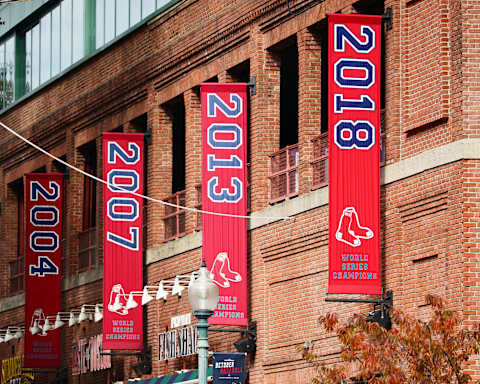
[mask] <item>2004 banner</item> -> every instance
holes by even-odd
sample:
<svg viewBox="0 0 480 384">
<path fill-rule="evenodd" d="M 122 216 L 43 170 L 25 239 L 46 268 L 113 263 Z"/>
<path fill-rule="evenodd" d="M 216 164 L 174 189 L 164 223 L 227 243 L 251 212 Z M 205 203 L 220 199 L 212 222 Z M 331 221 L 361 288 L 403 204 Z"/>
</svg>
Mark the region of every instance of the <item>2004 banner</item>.
<svg viewBox="0 0 480 384">
<path fill-rule="evenodd" d="M 60 311 L 62 241 L 62 224 L 63 174 L 55 173 L 46 173 L 44 174 L 26 174 L 25 179 L 25 214 L 26 222 L 25 233 L 26 237 L 25 282 L 25 349 L 24 368 L 60 368 L 60 332 L 39 332 L 33 335 L 28 328 L 38 327 L 44 324 L 46 316 L 53 315 Z"/>
<path fill-rule="evenodd" d="M 380 257 L 380 142 L 380 87 L 381 55 L 381 16 L 330 14 L 328 18 L 328 70 L 329 88 L 328 92 L 329 110 L 329 266 L 328 293 L 365 294 L 381 294 Z"/>
<path fill-rule="evenodd" d="M 143 199 L 130 193 L 143 194 L 144 140 L 144 135 L 135 133 L 103 133 L 103 178 L 109 183 L 103 187 L 103 213 L 104 226 L 103 243 L 104 247 L 103 290 L 104 313 L 103 318 L 103 348 L 112 350 L 125 349 L 143 349 L 143 324 L 142 307 L 127 308 L 127 298 L 130 292 L 142 290 L 143 284 L 142 228 L 143 220 L 142 210 Z"/>
<path fill-rule="evenodd" d="M 245 83 L 202 83 L 201 88 L 202 128 L 202 209 L 217 213 L 243 216 L 247 214 L 246 180 L 246 116 L 247 104 L 246 93 L 247 87 Z M 212 278 L 219 288 L 220 299 L 214 314 L 209 320 L 210 324 L 247 325 L 247 287 L 246 283 L 247 273 L 247 230 L 245 218 L 202 214 L 202 252 Z"/>
</svg>

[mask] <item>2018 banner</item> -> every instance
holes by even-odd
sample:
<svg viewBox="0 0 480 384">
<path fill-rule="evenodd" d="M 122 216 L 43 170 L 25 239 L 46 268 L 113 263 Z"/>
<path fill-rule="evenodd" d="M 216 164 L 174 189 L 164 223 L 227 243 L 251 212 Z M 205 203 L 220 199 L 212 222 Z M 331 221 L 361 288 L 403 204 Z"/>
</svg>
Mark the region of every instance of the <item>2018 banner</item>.
<svg viewBox="0 0 480 384">
<path fill-rule="evenodd" d="M 103 243 L 104 247 L 103 290 L 104 313 L 103 318 L 103 348 L 112 350 L 125 349 L 143 349 L 143 324 L 142 307 L 127 308 L 126 304 L 129 292 L 142 290 L 143 284 L 142 228 L 143 222 L 142 215 L 143 199 L 130 193 L 143 194 L 144 135 L 135 133 L 103 133 L 103 177 L 109 184 L 103 186 L 103 216 L 104 224 Z"/>
<path fill-rule="evenodd" d="M 380 263 L 380 170 L 379 164 L 380 154 L 380 82 L 381 60 L 381 16 L 330 14 L 328 18 L 328 68 L 329 88 L 328 92 L 329 110 L 329 264 L 328 293 L 367 294 L 381 294 Z"/>
<path fill-rule="evenodd" d="M 246 183 L 246 139 L 246 113 L 246 83 L 205 83 L 201 85 L 202 131 L 202 210 L 224 214 L 247 215 Z M 247 234 L 246 219 L 233 217 L 202 214 L 202 232 L 203 236 L 202 251 L 208 268 L 214 281 L 219 287 L 220 299 L 214 314 L 209 320 L 210 324 L 247 325 Z"/>
<path fill-rule="evenodd" d="M 48 315 L 55 315 L 60 311 L 62 243 L 62 223 L 63 175 L 58 173 L 46 173 L 44 174 L 26 174 L 25 179 L 25 217 L 26 223 L 25 232 L 26 236 L 25 283 L 25 349 L 24 368 L 60 368 L 60 332 L 40 332 L 33 335 L 28 329 L 32 327 L 42 325 Z"/>
</svg>

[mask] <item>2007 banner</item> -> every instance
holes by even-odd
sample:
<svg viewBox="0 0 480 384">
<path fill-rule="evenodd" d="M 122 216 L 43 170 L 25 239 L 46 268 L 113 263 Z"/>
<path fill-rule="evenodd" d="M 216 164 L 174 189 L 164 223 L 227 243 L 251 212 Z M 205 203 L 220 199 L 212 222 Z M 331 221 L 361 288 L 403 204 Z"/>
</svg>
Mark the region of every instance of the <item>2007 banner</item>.
<svg viewBox="0 0 480 384">
<path fill-rule="evenodd" d="M 380 257 L 380 131 L 380 82 L 381 60 L 381 16 L 330 14 L 328 18 L 328 67 L 329 88 L 328 92 L 329 110 L 329 266 L 328 293 L 365 294 L 381 294 Z"/>
<path fill-rule="evenodd" d="M 202 209 L 212 212 L 245 216 L 247 212 L 246 180 L 246 88 L 246 83 L 203 83 L 201 87 L 202 127 Z M 203 214 L 202 221 L 202 252 L 212 278 L 219 288 L 220 299 L 214 314 L 209 320 L 210 324 L 247 325 L 247 287 L 246 283 L 247 257 L 247 234 L 246 219 L 242 218 Z"/>
<path fill-rule="evenodd" d="M 103 186 L 103 216 L 104 224 L 103 243 L 104 247 L 103 292 L 104 313 L 103 318 L 103 348 L 112 350 L 125 349 L 142 349 L 143 331 L 143 319 L 141 305 L 131 309 L 126 305 L 128 296 L 131 291 L 141 291 L 143 284 L 142 230 L 143 218 L 142 212 L 143 202 L 141 198 L 130 193 L 143 194 L 144 135 L 135 133 L 103 133 L 103 178 L 109 183 Z"/>
<path fill-rule="evenodd" d="M 58 173 L 46 173 L 44 174 L 26 174 L 25 179 L 25 217 L 26 222 L 25 233 L 26 237 L 25 282 L 25 349 L 24 368 L 55 368 L 60 367 L 60 332 L 39 332 L 33 335 L 28 329 L 32 327 L 43 325 L 47 315 L 54 315 L 60 311 L 62 243 L 62 223 L 63 175 Z"/>
</svg>

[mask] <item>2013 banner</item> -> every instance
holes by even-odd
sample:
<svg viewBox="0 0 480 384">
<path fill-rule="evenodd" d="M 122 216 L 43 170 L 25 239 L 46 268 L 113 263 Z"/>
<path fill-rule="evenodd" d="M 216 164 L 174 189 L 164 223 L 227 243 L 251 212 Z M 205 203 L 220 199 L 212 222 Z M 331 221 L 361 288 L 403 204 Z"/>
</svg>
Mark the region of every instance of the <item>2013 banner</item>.
<svg viewBox="0 0 480 384">
<path fill-rule="evenodd" d="M 367 294 L 381 294 L 380 256 L 380 110 L 381 32 L 381 16 L 330 14 L 328 18 L 328 75 L 329 83 L 328 96 L 329 108 L 329 263 L 328 293 Z"/>
<path fill-rule="evenodd" d="M 103 244 L 104 263 L 103 272 L 103 301 L 104 305 L 103 324 L 103 348 L 112 350 L 125 349 L 143 349 L 143 319 L 142 308 L 139 304 L 134 308 L 127 308 L 127 301 L 130 291 L 141 291 L 143 287 L 143 255 L 142 233 L 143 217 L 142 213 L 143 199 L 130 193 L 143 194 L 144 135 L 135 133 L 103 133 L 103 177 L 108 183 L 103 185 L 103 219 L 104 223 Z"/>
<path fill-rule="evenodd" d="M 201 87 L 202 141 L 202 209 L 211 212 L 243 216 L 247 214 L 246 179 L 246 128 L 246 116 L 247 104 L 245 83 L 203 83 Z M 246 219 L 242 218 L 203 214 L 202 221 L 202 250 L 207 267 L 210 271 L 212 278 L 219 288 L 220 299 L 214 314 L 209 320 L 210 324 L 247 325 L 247 234 Z"/>
<path fill-rule="evenodd" d="M 25 216 L 26 220 L 25 235 L 26 252 L 25 269 L 25 348 L 24 368 L 60 368 L 60 332 L 39 332 L 33 335 L 29 330 L 30 328 L 43 325 L 47 316 L 54 315 L 60 311 L 62 246 L 61 248 L 63 213 L 62 215 L 63 183 L 63 175 L 58 173 L 47 173 L 43 174 L 26 174 L 25 179 Z"/>
</svg>

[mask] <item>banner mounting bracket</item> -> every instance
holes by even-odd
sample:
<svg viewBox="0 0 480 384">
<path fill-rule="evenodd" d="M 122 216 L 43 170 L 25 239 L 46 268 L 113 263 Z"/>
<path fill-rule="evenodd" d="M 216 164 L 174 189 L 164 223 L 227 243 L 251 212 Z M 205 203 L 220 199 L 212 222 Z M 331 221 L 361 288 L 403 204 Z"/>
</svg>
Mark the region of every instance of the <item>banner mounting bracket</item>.
<svg viewBox="0 0 480 384">
<path fill-rule="evenodd" d="M 390 291 L 386 291 L 385 297 L 381 299 L 366 299 L 344 298 L 325 298 L 325 302 L 334 302 L 357 303 L 363 303 L 374 304 L 374 310 L 367 315 L 366 322 L 376 322 L 382 327 L 388 330 L 391 329 L 391 321 L 390 316 L 387 309 L 393 307 L 393 291 L 389 290 Z M 379 305 L 381 306 L 380 310 L 375 309 Z"/>
<path fill-rule="evenodd" d="M 247 335 L 251 335 L 256 341 L 257 333 L 257 325 L 256 321 L 252 321 L 247 328 L 248 329 L 233 329 L 213 328 L 209 328 L 208 331 L 211 332 L 224 332 L 237 333 L 241 333 Z"/>
<path fill-rule="evenodd" d="M 256 95 L 256 75 L 252 75 L 250 80 L 247 84 L 247 86 L 250 90 L 250 94 L 251 96 Z"/>
<path fill-rule="evenodd" d="M 382 21 L 385 25 L 387 31 L 393 29 L 393 10 L 391 6 L 385 9 L 385 13 L 382 16 Z"/>
<path fill-rule="evenodd" d="M 147 146 L 152 144 L 152 126 L 150 125 L 148 125 L 146 131 L 144 133 L 144 141 Z"/>
<path fill-rule="evenodd" d="M 332 302 L 355 303 L 363 303 L 380 305 L 384 305 L 387 307 L 392 307 L 393 305 L 393 293 L 390 289 L 389 291 L 386 291 L 385 297 L 381 299 L 367 299 L 345 298 L 340 298 L 326 297 L 325 300 L 327 302 Z"/>
</svg>

